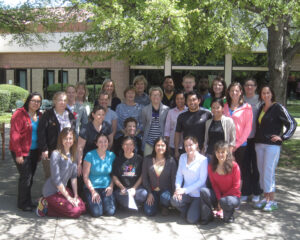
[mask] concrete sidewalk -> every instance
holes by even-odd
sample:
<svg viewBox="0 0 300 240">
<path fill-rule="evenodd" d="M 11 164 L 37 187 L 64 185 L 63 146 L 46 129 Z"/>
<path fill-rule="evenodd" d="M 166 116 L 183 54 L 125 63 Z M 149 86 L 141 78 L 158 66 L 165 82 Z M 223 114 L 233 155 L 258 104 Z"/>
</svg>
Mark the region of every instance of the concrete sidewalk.
<svg viewBox="0 0 300 240">
<path fill-rule="evenodd" d="M 178 239 L 182 240 L 189 239 L 199 240 L 204 239 L 241 239 L 300 239 L 300 181 L 299 171 L 294 171 L 286 169 L 278 169 L 276 178 L 277 180 L 277 198 L 279 205 L 279 210 L 272 213 L 264 213 L 259 210 L 254 210 L 250 203 L 243 204 L 235 214 L 236 220 L 234 224 L 229 224 L 225 225 L 219 221 L 215 221 L 205 226 L 195 225 L 188 225 L 184 220 L 180 218 L 178 213 L 174 210 L 166 217 L 160 215 L 150 218 L 145 217 L 142 213 L 133 213 L 119 209 L 114 217 L 101 217 L 96 219 L 91 217 L 87 214 L 77 219 L 38 218 L 34 213 L 23 212 L 16 207 L 16 197 L 18 173 L 8 150 L 6 150 L 6 157 L 4 161 L 0 160 L 0 239 L 83 239 L 140 239 L 138 240 L 155 239 Z M 33 198 L 37 199 L 40 195 L 42 186 L 44 182 L 41 163 L 39 164 L 36 175 L 34 179 L 33 194 Z M 8 137 L 5 142 L 8 146 Z"/>
</svg>

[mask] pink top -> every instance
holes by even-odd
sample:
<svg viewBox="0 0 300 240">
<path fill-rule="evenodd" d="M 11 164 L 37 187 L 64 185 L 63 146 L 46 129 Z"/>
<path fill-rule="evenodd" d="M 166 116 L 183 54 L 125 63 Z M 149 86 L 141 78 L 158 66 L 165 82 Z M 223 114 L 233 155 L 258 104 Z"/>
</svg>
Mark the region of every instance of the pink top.
<svg viewBox="0 0 300 240">
<path fill-rule="evenodd" d="M 177 119 L 179 115 L 180 114 L 187 111 L 187 107 L 185 106 L 183 110 L 180 110 L 176 107 L 169 110 L 166 120 L 165 126 L 165 130 L 164 135 L 168 137 L 170 137 L 169 143 L 169 147 L 174 148 L 174 141 Z M 179 146 L 180 149 L 184 148 L 183 147 L 183 140 L 181 135 Z"/>
<path fill-rule="evenodd" d="M 245 103 L 234 111 L 232 115 L 230 115 L 229 108 L 227 102 L 224 106 L 224 115 L 232 118 L 235 124 L 236 132 L 236 149 L 242 145 L 243 143 L 247 141 L 247 139 L 251 132 L 252 128 L 253 114 L 251 106 L 247 103 Z"/>
<path fill-rule="evenodd" d="M 209 178 L 216 196 L 217 200 L 220 200 L 220 198 L 228 196 L 235 196 L 239 197 L 241 196 L 240 187 L 240 170 L 238 164 L 235 162 L 233 162 L 233 166 L 231 172 L 225 175 L 221 175 L 216 172 L 213 172 L 212 169 L 211 164 L 208 165 L 208 172 Z"/>
</svg>

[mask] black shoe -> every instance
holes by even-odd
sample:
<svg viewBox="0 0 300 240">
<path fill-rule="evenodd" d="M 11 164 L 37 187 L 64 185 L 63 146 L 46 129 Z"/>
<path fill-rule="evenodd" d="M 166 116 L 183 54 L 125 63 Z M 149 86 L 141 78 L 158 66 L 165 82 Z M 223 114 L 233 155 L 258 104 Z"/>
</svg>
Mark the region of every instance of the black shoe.
<svg viewBox="0 0 300 240">
<path fill-rule="evenodd" d="M 35 208 L 37 207 L 38 203 L 39 202 L 31 202 L 30 207 Z"/>
<path fill-rule="evenodd" d="M 229 217 L 228 219 L 224 219 L 224 222 L 227 223 L 234 223 L 234 216 Z"/>
<path fill-rule="evenodd" d="M 30 206 L 27 206 L 22 208 L 21 207 L 22 211 L 27 212 L 32 212 L 33 210 L 34 209 Z"/>
</svg>

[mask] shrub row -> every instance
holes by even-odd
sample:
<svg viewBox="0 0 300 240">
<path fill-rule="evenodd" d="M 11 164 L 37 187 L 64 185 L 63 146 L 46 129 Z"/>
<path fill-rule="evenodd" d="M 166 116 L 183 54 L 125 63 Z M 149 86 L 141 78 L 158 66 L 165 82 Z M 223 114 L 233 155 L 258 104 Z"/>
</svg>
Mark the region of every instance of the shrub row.
<svg viewBox="0 0 300 240">
<path fill-rule="evenodd" d="M 0 84 L 1 98 L 0 96 L 1 107 L 1 111 L 11 111 L 11 110 L 16 108 L 16 104 L 17 100 L 22 100 L 24 103 L 29 93 L 28 91 L 22 88 L 15 85 L 5 84 Z M 7 94 L 8 91 L 11 94 Z"/>
</svg>

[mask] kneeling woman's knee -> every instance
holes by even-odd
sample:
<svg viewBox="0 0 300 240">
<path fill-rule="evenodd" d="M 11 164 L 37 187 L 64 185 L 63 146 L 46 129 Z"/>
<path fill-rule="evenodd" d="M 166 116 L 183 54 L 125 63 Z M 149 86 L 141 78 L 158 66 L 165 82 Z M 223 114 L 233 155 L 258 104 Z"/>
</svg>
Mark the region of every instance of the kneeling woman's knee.
<svg viewBox="0 0 300 240">
<path fill-rule="evenodd" d="M 167 207 L 170 205 L 171 193 L 169 191 L 165 191 L 161 193 L 160 198 L 160 204 L 166 207 Z"/>
</svg>

